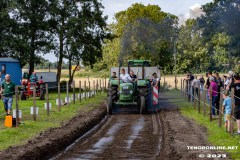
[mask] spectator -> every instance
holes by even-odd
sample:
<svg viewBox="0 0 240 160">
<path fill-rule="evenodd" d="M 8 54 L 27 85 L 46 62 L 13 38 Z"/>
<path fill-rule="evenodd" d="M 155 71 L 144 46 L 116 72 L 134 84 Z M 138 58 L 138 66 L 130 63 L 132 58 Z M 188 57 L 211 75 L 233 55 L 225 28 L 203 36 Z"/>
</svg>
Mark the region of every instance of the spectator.
<svg viewBox="0 0 240 160">
<path fill-rule="evenodd" d="M 123 68 L 122 67 L 121 72 L 120 78 L 124 83 L 128 83 L 133 81 L 132 80 L 129 74 L 125 73 L 125 69 Z"/>
<path fill-rule="evenodd" d="M 218 92 L 217 90 L 218 94 L 218 97 L 216 101 L 217 115 L 219 115 L 219 111 L 220 99 L 220 91 L 222 86 L 223 88 L 223 84 L 221 79 L 219 75 L 219 73 L 215 72 L 214 77 L 215 75 L 215 80 L 218 86 Z"/>
<path fill-rule="evenodd" d="M 3 100 L 5 110 L 7 115 L 10 115 L 10 113 L 12 109 L 13 97 L 15 90 L 15 85 L 11 80 L 11 78 L 9 74 L 6 74 L 5 76 L 5 80 L 2 84 L 2 88 Z"/>
<path fill-rule="evenodd" d="M 232 109 L 231 104 L 231 97 L 229 95 L 229 91 L 227 90 L 226 89 L 223 95 L 223 99 L 224 99 L 222 108 L 222 112 L 224 115 L 224 117 L 225 127 L 228 132 L 230 132 L 230 128 L 231 112 L 231 107 Z"/>
<path fill-rule="evenodd" d="M 235 103 L 234 101 L 235 105 L 234 112 L 234 117 L 236 118 L 237 122 L 237 127 L 238 129 L 237 134 L 239 134 L 240 136 L 240 76 L 238 73 L 234 75 L 234 82 L 230 87 L 234 89 L 234 95 L 235 99 L 234 97 Z"/>
<path fill-rule="evenodd" d="M 223 75 L 222 80 L 223 86 L 225 90 L 226 88 L 226 84 L 225 83 L 227 80 L 227 76 Z"/>
<path fill-rule="evenodd" d="M 218 86 L 216 82 L 215 81 L 213 76 L 212 75 L 209 79 L 210 83 L 208 91 L 208 96 L 210 99 L 210 88 L 212 88 L 212 112 L 213 118 L 216 114 L 215 113 L 216 104 L 216 101 L 218 97 L 218 92 L 217 94 L 218 88 Z"/>
<path fill-rule="evenodd" d="M 36 72 L 33 72 L 31 76 L 30 77 L 30 82 L 32 82 L 36 83 L 38 80 L 38 75 L 37 77 Z"/>
<path fill-rule="evenodd" d="M 226 89 L 229 90 L 230 89 L 230 85 L 231 87 L 234 83 L 234 79 L 233 76 L 234 72 L 233 71 L 229 71 L 228 74 L 228 78 L 226 82 L 225 81 Z"/>
<path fill-rule="evenodd" d="M 152 86 L 158 86 L 158 94 L 160 91 L 160 79 L 155 72 L 154 74 L 153 72 L 152 77 L 153 75 Z"/>
<path fill-rule="evenodd" d="M 137 80 L 137 77 L 131 69 L 130 74 L 130 76 L 133 82 Z"/>
<path fill-rule="evenodd" d="M 189 96 L 188 97 L 189 102 L 191 99 L 192 94 L 193 94 L 191 86 L 192 86 L 192 82 L 194 79 L 194 77 L 190 71 L 187 75 L 186 79 L 185 77 L 186 83 L 186 89 Z"/>
<path fill-rule="evenodd" d="M 200 83 L 200 91 L 202 95 L 202 93 L 204 88 L 205 80 L 203 76 L 202 75 L 199 79 Z"/>
<path fill-rule="evenodd" d="M 212 74 L 212 71 L 208 71 L 206 74 L 207 79 L 206 84 L 206 88 L 209 89 L 210 83 L 210 77 L 213 77 L 214 79 L 215 81 L 215 79 Z"/>
<path fill-rule="evenodd" d="M 196 78 L 198 77 L 196 75 L 195 78 L 192 82 L 192 101 L 194 101 L 194 96 L 199 95 L 198 94 L 198 83 L 200 86 L 200 80 Z M 195 95 L 194 90 L 194 86 L 196 86 L 196 95 Z"/>
<path fill-rule="evenodd" d="M 116 79 L 117 78 L 116 73 L 117 72 L 112 72 L 112 77 L 111 75 L 110 79 Z"/>
</svg>

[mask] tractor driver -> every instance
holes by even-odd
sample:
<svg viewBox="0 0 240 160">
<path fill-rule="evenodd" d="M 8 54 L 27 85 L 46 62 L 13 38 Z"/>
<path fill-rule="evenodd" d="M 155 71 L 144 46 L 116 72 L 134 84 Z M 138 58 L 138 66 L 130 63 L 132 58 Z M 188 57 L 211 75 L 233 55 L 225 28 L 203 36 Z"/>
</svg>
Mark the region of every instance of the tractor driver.
<svg viewBox="0 0 240 160">
<path fill-rule="evenodd" d="M 137 77 L 131 69 L 130 74 L 130 76 L 133 82 L 137 81 Z"/>
<path fill-rule="evenodd" d="M 31 76 L 30 77 L 30 82 L 32 82 L 36 83 L 38 80 L 38 75 L 37 77 L 36 72 L 33 72 Z"/>
<path fill-rule="evenodd" d="M 125 72 L 125 69 L 123 68 L 122 67 L 121 72 L 120 79 L 124 81 L 122 82 L 128 83 L 133 81 L 129 74 Z"/>
</svg>

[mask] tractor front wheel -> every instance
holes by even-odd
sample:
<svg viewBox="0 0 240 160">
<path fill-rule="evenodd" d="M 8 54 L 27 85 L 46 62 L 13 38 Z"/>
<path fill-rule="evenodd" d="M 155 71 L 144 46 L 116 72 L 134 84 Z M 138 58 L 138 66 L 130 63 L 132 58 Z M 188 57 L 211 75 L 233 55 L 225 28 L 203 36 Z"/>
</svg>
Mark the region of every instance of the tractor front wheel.
<svg viewBox="0 0 240 160">
<path fill-rule="evenodd" d="M 110 95 L 107 100 L 107 112 L 110 116 L 112 113 L 113 103 L 112 102 L 112 98 Z"/>
<path fill-rule="evenodd" d="M 145 97 L 144 96 L 140 96 L 140 114 L 144 114 L 146 112 L 146 108 Z"/>
</svg>

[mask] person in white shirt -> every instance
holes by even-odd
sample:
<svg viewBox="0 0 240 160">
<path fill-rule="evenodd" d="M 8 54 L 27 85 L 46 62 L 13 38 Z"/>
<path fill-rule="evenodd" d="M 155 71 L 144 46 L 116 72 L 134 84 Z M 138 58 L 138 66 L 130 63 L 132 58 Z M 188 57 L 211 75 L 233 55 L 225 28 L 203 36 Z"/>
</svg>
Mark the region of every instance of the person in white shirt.
<svg viewBox="0 0 240 160">
<path fill-rule="evenodd" d="M 124 80 L 122 81 L 126 83 L 132 82 L 132 79 L 128 73 L 125 73 L 125 69 L 123 67 L 121 70 L 120 80 Z"/>
</svg>

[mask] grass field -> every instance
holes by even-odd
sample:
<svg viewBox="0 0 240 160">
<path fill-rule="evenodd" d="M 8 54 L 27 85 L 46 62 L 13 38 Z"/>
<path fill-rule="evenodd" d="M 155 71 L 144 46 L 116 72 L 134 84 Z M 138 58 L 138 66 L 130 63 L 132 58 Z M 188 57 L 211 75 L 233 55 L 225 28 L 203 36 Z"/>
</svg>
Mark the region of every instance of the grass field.
<svg viewBox="0 0 240 160">
<path fill-rule="evenodd" d="M 204 117 L 202 113 L 200 115 L 198 112 L 191 104 L 183 99 L 179 98 L 176 98 L 171 100 L 173 103 L 180 107 L 180 110 L 183 115 L 197 122 L 197 123 L 206 127 L 208 131 L 208 134 L 209 140 L 213 145 L 218 146 L 238 146 L 238 149 L 236 150 L 227 150 L 228 153 L 230 153 L 233 159 L 240 159 L 240 136 L 232 136 L 228 133 L 225 132 L 225 127 L 223 127 L 219 128 L 217 119 L 211 122 L 210 123 L 209 116 Z M 180 92 L 176 90 L 172 90 L 170 91 L 165 93 L 167 96 L 172 97 L 178 97 L 180 96 Z M 234 128 L 236 129 L 236 125 Z"/>
<path fill-rule="evenodd" d="M 33 106 L 33 99 L 31 98 L 25 101 L 19 101 L 19 108 L 23 113 L 23 120 L 24 124 L 20 124 L 20 127 L 16 128 L 12 127 L 13 128 L 5 128 L 4 125 L 5 112 L 2 106 L 0 112 L 1 113 L 0 118 L 0 151 L 9 147 L 9 146 L 21 144 L 25 143 L 28 140 L 32 138 L 42 131 L 46 130 L 51 127 L 56 127 L 60 126 L 61 122 L 68 120 L 74 116 L 78 113 L 78 111 L 84 108 L 88 110 L 92 110 L 97 105 L 103 102 L 106 96 L 104 93 L 100 94 L 100 93 L 94 98 L 87 99 L 80 102 L 77 99 L 75 105 L 71 102 L 68 108 L 67 105 L 62 106 L 61 111 L 58 111 L 58 106 L 56 106 L 56 102 L 57 94 L 55 93 L 50 93 L 50 101 L 52 104 L 52 109 L 49 116 L 47 116 L 47 112 L 44 107 L 45 100 L 37 100 L 36 102 L 39 109 L 39 113 L 37 116 L 37 121 L 33 121 L 33 117 L 30 113 L 30 107 Z M 62 99 L 66 96 L 66 92 L 60 95 Z M 12 108 L 15 109 L 15 101 Z"/>
</svg>

